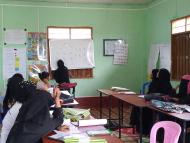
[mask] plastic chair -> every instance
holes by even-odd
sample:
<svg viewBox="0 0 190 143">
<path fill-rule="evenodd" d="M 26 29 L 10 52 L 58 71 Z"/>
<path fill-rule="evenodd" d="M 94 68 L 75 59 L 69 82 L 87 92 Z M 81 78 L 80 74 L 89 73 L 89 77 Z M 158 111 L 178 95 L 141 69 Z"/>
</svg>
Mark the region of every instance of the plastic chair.
<svg viewBox="0 0 190 143">
<path fill-rule="evenodd" d="M 157 143 L 156 141 L 156 137 L 158 129 L 163 128 L 164 130 L 164 142 L 162 143 L 178 143 L 179 138 L 181 131 L 181 127 L 178 123 L 171 121 L 162 121 L 155 123 L 152 128 L 151 130 L 150 137 L 150 143 Z"/>
<path fill-rule="evenodd" d="M 151 82 L 149 81 L 147 82 L 145 82 L 142 86 L 140 90 L 140 94 L 146 94 L 148 90 L 149 86 Z"/>
</svg>

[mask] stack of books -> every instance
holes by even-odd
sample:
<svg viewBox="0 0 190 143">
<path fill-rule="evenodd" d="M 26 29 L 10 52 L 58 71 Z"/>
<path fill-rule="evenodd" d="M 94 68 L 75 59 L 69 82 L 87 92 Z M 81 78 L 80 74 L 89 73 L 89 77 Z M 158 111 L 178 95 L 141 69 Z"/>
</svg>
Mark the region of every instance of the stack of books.
<svg viewBox="0 0 190 143">
<path fill-rule="evenodd" d="M 90 119 L 90 109 L 86 109 L 72 108 L 63 108 L 64 115 L 66 119 L 70 119 L 72 123 L 73 122 L 77 122 L 80 120 L 86 119 L 84 120 L 89 119 Z"/>
</svg>

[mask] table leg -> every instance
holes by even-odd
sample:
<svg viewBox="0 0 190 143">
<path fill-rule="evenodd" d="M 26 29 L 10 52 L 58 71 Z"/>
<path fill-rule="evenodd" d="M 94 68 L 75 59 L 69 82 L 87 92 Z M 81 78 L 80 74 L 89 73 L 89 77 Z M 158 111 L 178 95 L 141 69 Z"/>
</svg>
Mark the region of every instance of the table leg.
<svg viewBox="0 0 190 143">
<path fill-rule="evenodd" d="M 108 114 L 109 118 L 108 116 L 109 120 L 109 124 L 111 121 L 111 112 L 112 108 L 111 110 L 112 106 L 112 99 L 110 95 L 109 95 L 108 99 L 109 97 L 109 116 Z"/>
<path fill-rule="evenodd" d="M 118 99 L 118 107 L 119 121 L 119 138 L 121 138 L 121 109 L 120 111 L 121 107 L 121 100 Z"/>
<path fill-rule="evenodd" d="M 185 143 L 186 137 L 186 121 L 183 121 L 183 135 L 182 142 Z"/>
<path fill-rule="evenodd" d="M 123 128 L 123 101 L 121 104 L 121 124 Z"/>
<path fill-rule="evenodd" d="M 100 120 L 102 117 L 102 92 L 100 92 L 100 101 L 99 106 L 100 116 Z"/>
<path fill-rule="evenodd" d="M 142 143 L 142 108 L 140 106 L 140 143 Z"/>
</svg>

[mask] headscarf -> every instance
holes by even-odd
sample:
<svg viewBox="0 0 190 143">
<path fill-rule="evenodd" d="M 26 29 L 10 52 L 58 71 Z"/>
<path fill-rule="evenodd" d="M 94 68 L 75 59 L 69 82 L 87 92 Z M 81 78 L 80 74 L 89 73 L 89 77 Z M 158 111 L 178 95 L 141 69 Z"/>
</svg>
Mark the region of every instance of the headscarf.
<svg viewBox="0 0 190 143">
<path fill-rule="evenodd" d="M 57 66 L 59 67 L 55 70 L 53 76 L 54 74 L 54 78 L 56 82 L 60 84 L 66 82 L 66 83 L 70 83 L 69 74 L 68 68 L 64 65 L 64 63 L 61 59 L 57 61 Z"/>
<path fill-rule="evenodd" d="M 171 95 L 173 91 L 172 88 L 172 86 L 170 82 L 170 74 L 168 70 L 163 68 L 161 69 L 160 70 L 158 74 L 159 81 L 158 92 L 159 93 L 169 95 Z"/>
<path fill-rule="evenodd" d="M 148 94 L 153 93 L 157 93 L 158 81 L 158 75 L 157 77 L 159 70 L 160 69 L 153 69 L 152 72 L 152 81 L 150 83 L 148 91 Z"/>
</svg>

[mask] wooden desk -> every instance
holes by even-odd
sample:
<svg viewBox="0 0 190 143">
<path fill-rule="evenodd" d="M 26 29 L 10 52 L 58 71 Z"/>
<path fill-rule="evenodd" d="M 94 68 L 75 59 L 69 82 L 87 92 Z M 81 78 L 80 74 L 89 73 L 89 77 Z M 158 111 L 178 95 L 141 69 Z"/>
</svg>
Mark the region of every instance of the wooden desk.
<svg viewBox="0 0 190 143">
<path fill-rule="evenodd" d="M 96 138 L 106 139 L 108 143 L 125 143 L 122 141 L 114 135 L 99 135 L 97 136 L 91 137 L 92 139 L 94 138 L 98 139 Z M 90 126 L 86 127 L 79 127 L 80 132 L 83 133 L 89 130 L 97 130 L 106 129 L 102 126 Z M 60 141 L 58 141 L 51 139 L 48 138 L 48 135 L 42 138 L 43 139 L 43 143 L 63 143 Z M 54 134 L 52 133 L 48 134 L 50 135 Z"/>
<path fill-rule="evenodd" d="M 137 94 L 136 95 L 134 94 L 121 94 L 115 91 L 113 91 L 109 89 L 100 89 L 96 90 L 100 93 L 100 118 L 102 118 L 102 96 L 103 94 L 109 96 L 109 120 L 111 120 L 111 97 L 113 97 L 117 99 L 118 99 L 119 103 L 118 107 L 118 111 L 119 115 L 118 114 L 119 126 L 119 138 L 121 138 L 121 122 L 123 122 L 123 102 L 130 104 L 130 105 L 138 107 L 140 110 L 140 143 L 142 143 L 142 108 L 149 106 L 149 103 L 145 102 L 146 101 L 142 98 L 139 98 Z"/>
<path fill-rule="evenodd" d="M 111 95 L 116 94 L 118 93 L 109 89 L 99 89 L 97 90 L 99 93 L 99 98 L 100 96 L 99 100 L 100 99 L 99 105 L 100 119 L 102 118 L 102 97 L 103 95 L 108 96 L 109 96 L 109 120 L 111 117 Z"/>
<path fill-rule="evenodd" d="M 120 139 L 115 136 L 111 135 L 100 135 L 102 136 L 97 136 L 96 135 L 96 140 L 97 138 L 106 139 L 108 143 L 124 143 L 124 142 L 120 140 Z M 53 140 L 48 138 L 48 136 L 44 136 L 46 137 L 43 137 L 42 141 L 43 139 L 43 143 L 62 143 L 64 142 Z M 94 138 L 95 138 L 95 137 L 91 137 Z"/>
<path fill-rule="evenodd" d="M 140 110 L 140 116 L 139 114 L 140 120 L 140 143 L 142 143 L 142 127 L 143 129 L 142 120 L 142 109 L 149 106 L 150 104 L 147 102 L 142 98 L 138 97 L 138 95 L 130 94 L 132 95 L 128 94 L 113 94 L 112 96 L 118 99 L 119 103 L 118 107 L 119 117 L 119 137 L 121 137 L 121 119 L 123 115 L 122 113 L 121 115 L 121 110 L 123 113 L 123 109 L 121 109 L 121 107 L 123 108 L 122 103 L 123 105 L 123 102 L 130 104 L 130 105 L 138 107 Z"/>
<path fill-rule="evenodd" d="M 182 137 L 183 143 L 185 143 L 186 138 L 186 134 L 187 122 L 189 122 L 190 120 L 190 113 L 182 113 L 182 114 L 166 112 L 157 108 L 154 107 L 150 105 L 150 103 L 145 101 L 143 98 L 139 98 L 138 95 L 133 95 L 135 94 L 130 95 L 126 94 L 118 94 L 117 92 L 107 89 L 100 89 L 96 90 L 100 93 L 100 119 L 102 116 L 102 95 L 104 94 L 110 97 L 108 98 L 114 97 L 118 99 L 119 103 L 118 109 L 119 115 L 119 137 L 121 137 L 121 130 L 120 132 L 121 126 L 121 121 L 123 117 L 123 102 L 125 102 L 133 106 L 135 106 L 139 108 L 140 110 L 140 142 L 142 143 L 142 127 L 143 129 L 142 122 L 142 108 L 144 108 L 146 107 L 153 110 L 173 117 L 182 121 L 183 123 L 183 133 Z M 111 100 L 109 100 L 109 118 L 110 120 L 111 112 Z"/>
<path fill-rule="evenodd" d="M 186 112 L 179 114 L 181 113 L 173 113 L 164 111 L 154 107 L 150 105 L 151 106 L 147 107 L 157 112 L 159 112 L 175 118 L 181 120 L 183 123 L 183 131 L 182 138 L 182 142 L 185 143 L 186 139 L 186 135 L 187 123 L 188 122 L 190 121 L 190 113 Z"/>
</svg>

